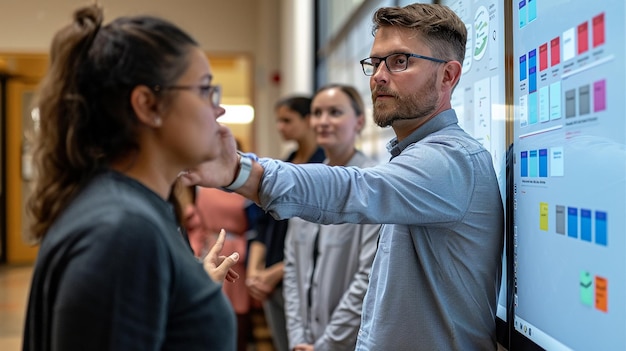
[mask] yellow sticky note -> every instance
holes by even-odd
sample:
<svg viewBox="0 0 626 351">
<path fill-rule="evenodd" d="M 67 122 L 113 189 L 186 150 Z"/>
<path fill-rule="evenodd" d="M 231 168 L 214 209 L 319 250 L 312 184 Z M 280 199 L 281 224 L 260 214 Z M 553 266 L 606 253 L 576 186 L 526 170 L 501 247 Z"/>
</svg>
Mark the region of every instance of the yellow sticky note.
<svg viewBox="0 0 626 351">
<path fill-rule="evenodd" d="M 549 226 L 548 223 L 548 216 L 549 208 L 548 203 L 544 202 L 540 202 L 539 206 L 540 208 L 539 220 L 539 224 L 540 230 L 547 231 Z"/>
</svg>

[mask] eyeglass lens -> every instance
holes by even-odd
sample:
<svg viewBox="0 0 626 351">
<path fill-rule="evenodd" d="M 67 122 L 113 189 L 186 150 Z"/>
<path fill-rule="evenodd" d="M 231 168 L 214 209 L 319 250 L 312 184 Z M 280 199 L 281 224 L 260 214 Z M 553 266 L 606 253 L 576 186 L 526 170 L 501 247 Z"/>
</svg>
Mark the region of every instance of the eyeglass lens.
<svg viewBox="0 0 626 351">
<path fill-rule="evenodd" d="M 389 71 L 394 72 L 405 71 L 408 67 L 408 58 L 406 54 L 393 54 L 384 58 L 370 58 L 363 60 L 362 65 L 365 75 L 372 75 L 382 62 L 384 61 Z"/>
<path fill-rule="evenodd" d="M 211 97 L 211 101 L 213 105 L 213 106 L 217 107 L 220 105 L 221 99 L 221 86 L 217 85 L 213 86 L 213 89 Z"/>
</svg>

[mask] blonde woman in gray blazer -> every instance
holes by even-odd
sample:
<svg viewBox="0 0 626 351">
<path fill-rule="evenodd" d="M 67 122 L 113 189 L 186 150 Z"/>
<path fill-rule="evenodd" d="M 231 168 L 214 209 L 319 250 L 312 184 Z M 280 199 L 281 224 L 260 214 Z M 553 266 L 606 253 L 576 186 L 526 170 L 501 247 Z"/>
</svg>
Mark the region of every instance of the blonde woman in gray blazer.
<svg viewBox="0 0 626 351">
<path fill-rule="evenodd" d="M 368 285 L 368 277 L 376 249 L 379 225 L 350 223 L 334 225 L 322 225 L 305 221 L 299 218 L 291 218 L 289 224 L 285 245 L 284 291 L 289 349 L 296 351 L 354 350 L 360 323 L 363 299 Z M 375 166 L 375 162 L 354 147 L 356 137 L 364 125 L 363 103 L 357 91 L 352 87 L 340 85 L 331 85 L 322 88 L 314 96 L 311 107 L 311 124 L 316 134 L 317 142 L 324 150 L 327 156 L 325 163 L 332 167 L 336 165 L 362 167 Z"/>
</svg>

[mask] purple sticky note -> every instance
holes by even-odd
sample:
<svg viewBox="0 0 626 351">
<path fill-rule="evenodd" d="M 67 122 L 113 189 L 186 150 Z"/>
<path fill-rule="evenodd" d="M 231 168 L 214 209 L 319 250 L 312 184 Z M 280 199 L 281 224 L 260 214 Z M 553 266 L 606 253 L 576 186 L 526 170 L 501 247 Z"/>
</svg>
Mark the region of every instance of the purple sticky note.
<svg viewBox="0 0 626 351">
<path fill-rule="evenodd" d="M 606 108 L 606 80 L 602 80 L 594 82 L 593 88 L 594 106 L 594 112 L 604 111 Z"/>
</svg>

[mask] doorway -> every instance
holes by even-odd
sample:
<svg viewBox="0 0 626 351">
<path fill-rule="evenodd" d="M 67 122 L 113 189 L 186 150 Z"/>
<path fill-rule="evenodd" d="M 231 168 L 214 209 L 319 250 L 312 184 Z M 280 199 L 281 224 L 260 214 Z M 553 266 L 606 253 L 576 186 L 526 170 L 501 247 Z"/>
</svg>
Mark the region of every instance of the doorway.
<svg viewBox="0 0 626 351">
<path fill-rule="evenodd" d="M 0 226 L 2 261 L 9 263 L 33 263 L 37 253 L 37 249 L 28 234 L 29 222 L 25 205 L 32 186 L 32 168 L 31 159 L 35 125 L 32 113 L 32 102 L 38 84 L 47 69 L 48 62 L 47 55 L 39 54 L 0 54 L 0 72 L 3 76 L 0 94 L 0 99 L 2 103 L 0 112 L 1 126 L 0 134 L 2 178 L 0 182 L 0 194 L 2 214 L 0 216 L 3 220 Z"/>
</svg>

